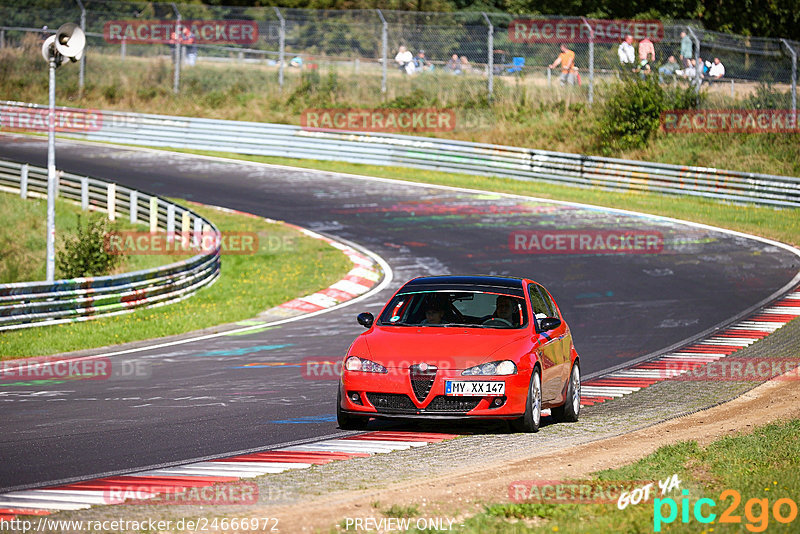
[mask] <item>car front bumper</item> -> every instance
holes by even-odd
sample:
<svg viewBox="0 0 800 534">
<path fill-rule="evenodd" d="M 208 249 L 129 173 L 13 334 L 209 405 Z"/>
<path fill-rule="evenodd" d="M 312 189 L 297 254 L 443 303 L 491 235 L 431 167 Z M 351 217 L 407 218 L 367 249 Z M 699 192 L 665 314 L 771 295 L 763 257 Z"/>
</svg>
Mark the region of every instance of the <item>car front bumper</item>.
<svg viewBox="0 0 800 534">
<path fill-rule="evenodd" d="M 345 371 L 340 382 L 341 402 L 340 409 L 348 414 L 390 418 L 460 419 L 469 418 L 492 419 L 513 419 L 524 415 L 532 370 L 520 370 L 515 375 L 497 376 L 461 376 L 461 370 L 439 370 L 434 377 L 427 395 L 420 401 L 413 387 L 409 370 L 393 368 L 386 373 L 372 373 Z M 505 383 L 504 395 L 452 396 L 445 395 L 445 380 L 492 382 L 501 381 Z M 351 397 L 355 393 L 359 402 L 354 402 Z M 496 398 L 503 402 L 498 406 L 495 402 Z"/>
</svg>

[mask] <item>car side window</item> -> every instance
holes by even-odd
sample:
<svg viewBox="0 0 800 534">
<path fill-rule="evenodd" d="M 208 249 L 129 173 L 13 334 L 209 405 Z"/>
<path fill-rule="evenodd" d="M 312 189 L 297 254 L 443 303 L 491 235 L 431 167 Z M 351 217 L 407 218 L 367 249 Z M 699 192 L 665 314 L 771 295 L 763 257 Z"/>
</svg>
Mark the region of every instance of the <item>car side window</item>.
<svg viewBox="0 0 800 534">
<path fill-rule="evenodd" d="M 539 329 L 539 321 L 544 318 L 551 316 L 549 306 L 539 291 L 537 285 L 531 284 L 528 288 L 534 316 L 536 317 L 537 332 Z"/>
<path fill-rule="evenodd" d="M 541 295 L 543 300 L 548 308 L 548 317 L 558 317 L 558 313 L 557 313 L 555 305 L 549 295 L 547 291 L 541 286 L 536 286 Z"/>
</svg>

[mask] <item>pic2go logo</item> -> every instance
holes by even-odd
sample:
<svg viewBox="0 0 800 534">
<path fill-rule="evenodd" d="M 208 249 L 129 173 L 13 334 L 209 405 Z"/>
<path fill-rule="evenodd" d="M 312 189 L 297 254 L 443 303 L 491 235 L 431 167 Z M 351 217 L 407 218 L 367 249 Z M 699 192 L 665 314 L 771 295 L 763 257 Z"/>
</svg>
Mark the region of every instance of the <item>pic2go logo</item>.
<svg viewBox="0 0 800 534">
<path fill-rule="evenodd" d="M 689 491 L 684 488 L 680 502 L 681 523 L 688 524 L 690 520 L 690 511 L 698 523 L 708 524 L 713 522 L 742 524 L 742 517 L 735 514 L 742 500 L 739 491 L 728 489 L 720 493 L 719 500 L 724 501 L 730 498 L 731 502 L 717 520 L 717 515 L 711 511 L 718 505 L 713 499 L 705 498 L 698 499 L 692 506 L 688 500 Z M 777 522 L 784 524 L 790 523 L 796 519 L 798 512 L 797 504 L 791 498 L 781 498 L 775 501 L 770 509 L 770 501 L 765 498 L 751 498 L 744 504 L 744 512 L 747 522 L 745 526 L 749 532 L 763 532 L 768 528 L 770 512 Z M 654 515 L 653 520 L 654 532 L 661 532 L 663 525 L 672 523 L 678 518 L 679 506 L 676 500 L 668 497 L 662 499 L 658 498 L 654 499 Z M 667 507 L 667 516 L 663 515 Z"/>
</svg>

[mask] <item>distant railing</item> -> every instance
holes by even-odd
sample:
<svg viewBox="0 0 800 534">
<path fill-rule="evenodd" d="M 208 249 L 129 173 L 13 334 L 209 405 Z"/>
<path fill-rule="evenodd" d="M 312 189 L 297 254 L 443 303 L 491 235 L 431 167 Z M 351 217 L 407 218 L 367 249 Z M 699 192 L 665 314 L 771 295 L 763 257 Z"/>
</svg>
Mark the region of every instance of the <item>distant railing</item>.
<svg viewBox="0 0 800 534">
<path fill-rule="evenodd" d="M 153 307 L 182 300 L 216 280 L 220 271 L 220 248 L 217 240 L 210 250 L 187 259 L 156 268 L 115 275 L 59 280 L 52 282 L 31 282 L 0 284 L 0 331 L 86 320 L 98 317 L 122 314 L 143 307 Z M 217 229 L 211 222 L 190 210 L 165 199 L 109 182 L 59 171 L 57 195 L 80 204 L 84 210 L 91 208 L 107 212 L 111 220 L 126 214 L 131 223 L 148 224 L 151 232 L 166 230 L 168 236 L 182 234 L 191 236 L 217 234 Z M 20 194 L 22 198 L 47 196 L 47 169 L 0 160 L 0 191 Z"/>
<path fill-rule="evenodd" d="M 83 131 L 65 132 L 61 135 L 91 140 L 160 147 L 180 148 L 248 154 L 406 167 L 526 180 L 551 182 L 583 187 L 597 187 L 605 189 L 647 191 L 784 207 L 800 207 L 800 178 L 774 175 L 731 171 L 712 168 L 663 164 L 434 138 L 391 134 L 309 130 L 299 126 L 92 110 L 93 126 Z M 0 123 L 10 124 L 14 121 L 2 121 L 4 113 L 13 110 L 19 120 L 20 108 L 27 108 L 32 116 L 41 114 L 45 107 L 15 102 L 0 102 Z M 65 114 L 83 112 L 61 108 Z"/>
</svg>

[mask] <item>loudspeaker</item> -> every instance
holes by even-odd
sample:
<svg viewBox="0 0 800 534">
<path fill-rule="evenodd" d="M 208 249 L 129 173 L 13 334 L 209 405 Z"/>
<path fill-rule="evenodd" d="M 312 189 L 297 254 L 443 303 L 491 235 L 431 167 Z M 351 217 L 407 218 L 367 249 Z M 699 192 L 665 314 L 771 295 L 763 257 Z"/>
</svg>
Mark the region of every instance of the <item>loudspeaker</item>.
<svg viewBox="0 0 800 534">
<path fill-rule="evenodd" d="M 81 59 L 86 43 L 86 38 L 84 33 L 78 25 L 74 23 L 66 23 L 59 28 L 55 36 L 55 46 L 57 51 L 63 56 L 74 62 Z"/>
<path fill-rule="evenodd" d="M 51 35 L 43 42 L 42 47 L 42 56 L 44 57 L 45 61 L 49 62 L 52 54 L 55 53 L 54 44 L 56 39 L 56 35 Z"/>
</svg>

